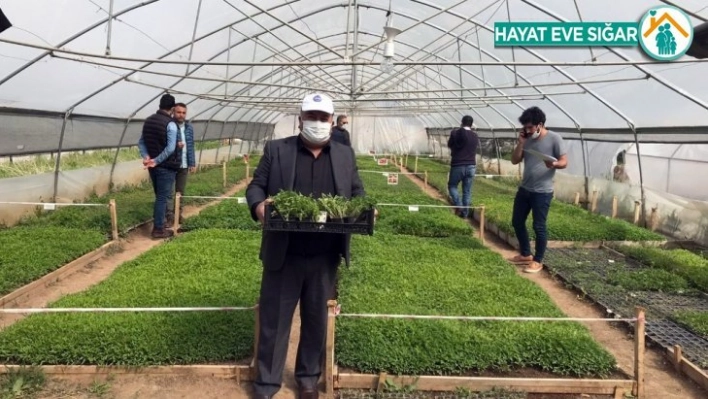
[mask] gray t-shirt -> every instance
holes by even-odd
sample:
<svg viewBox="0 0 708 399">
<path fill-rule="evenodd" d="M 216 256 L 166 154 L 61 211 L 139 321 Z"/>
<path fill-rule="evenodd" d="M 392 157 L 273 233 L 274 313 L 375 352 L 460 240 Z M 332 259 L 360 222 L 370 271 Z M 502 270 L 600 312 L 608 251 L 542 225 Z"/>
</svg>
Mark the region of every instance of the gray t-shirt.
<svg viewBox="0 0 708 399">
<path fill-rule="evenodd" d="M 553 192 L 554 188 L 553 180 L 555 175 L 556 169 L 552 168 L 547 168 L 543 160 L 536 156 L 525 151 L 523 157 L 524 166 L 523 177 L 520 186 L 531 192 L 542 193 L 549 193 Z M 567 152 L 562 137 L 558 134 L 549 130 L 545 136 L 536 140 L 530 138 L 525 141 L 524 150 L 529 149 L 534 150 L 540 153 L 552 156 L 558 159 Z"/>
</svg>

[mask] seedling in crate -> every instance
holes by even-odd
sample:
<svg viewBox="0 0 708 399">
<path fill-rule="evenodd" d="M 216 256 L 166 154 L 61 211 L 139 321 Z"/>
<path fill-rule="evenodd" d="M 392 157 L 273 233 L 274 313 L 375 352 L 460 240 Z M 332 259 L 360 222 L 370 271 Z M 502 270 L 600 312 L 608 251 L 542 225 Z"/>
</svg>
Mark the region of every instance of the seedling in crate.
<svg viewBox="0 0 708 399">
<path fill-rule="evenodd" d="M 319 207 L 316 201 L 311 196 L 307 196 L 291 191 L 282 191 L 272 198 L 274 206 L 280 216 L 286 221 L 293 220 L 298 220 L 303 221 L 316 219 L 319 214 Z"/>
<path fill-rule="evenodd" d="M 350 205 L 346 198 L 340 196 L 324 195 L 318 201 L 321 210 L 325 211 L 329 216 L 330 220 L 342 222 L 348 215 Z"/>
<path fill-rule="evenodd" d="M 267 206 L 266 222 L 264 226 L 264 230 L 279 231 L 322 232 L 333 233 L 373 234 L 373 223 L 375 215 L 374 207 L 375 199 L 368 197 L 357 197 L 351 200 L 340 196 L 326 195 L 317 200 L 292 191 L 282 191 L 272 198 L 272 203 Z"/>
</svg>

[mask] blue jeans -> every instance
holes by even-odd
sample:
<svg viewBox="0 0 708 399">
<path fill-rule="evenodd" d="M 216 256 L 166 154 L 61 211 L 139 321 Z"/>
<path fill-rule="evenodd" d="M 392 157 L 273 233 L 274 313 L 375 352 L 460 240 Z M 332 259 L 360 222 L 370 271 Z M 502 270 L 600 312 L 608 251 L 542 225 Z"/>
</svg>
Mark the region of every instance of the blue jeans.
<svg viewBox="0 0 708 399">
<path fill-rule="evenodd" d="M 451 167 L 449 176 L 448 187 L 449 192 L 453 205 L 459 207 L 466 207 L 459 209 L 461 217 L 466 217 L 469 215 L 469 206 L 471 206 L 471 193 L 476 169 L 476 165 L 467 165 L 463 166 L 457 166 Z M 458 190 L 458 186 L 462 181 L 462 187 L 463 193 L 461 202 Z"/>
<path fill-rule="evenodd" d="M 532 213 L 533 221 L 532 225 L 535 235 L 535 254 L 533 258 L 534 261 L 541 263 L 545 254 L 547 243 L 547 230 L 546 226 L 547 218 L 553 196 L 553 193 L 539 193 L 531 192 L 520 186 L 515 197 L 512 218 L 512 224 L 519 242 L 521 256 L 530 256 L 531 252 L 529 236 L 526 226 L 526 221 L 530 212 Z"/>
<path fill-rule="evenodd" d="M 149 168 L 149 173 L 155 195 L 155 200 L 153 214 L 154 222 L 153 220 L 154 229 L 159 230 L 164 228 L 167 205 L 172 199 L 172 189 L 175 182 L 176 172 L 177 171 L 161 167 Z"/>
</svg>

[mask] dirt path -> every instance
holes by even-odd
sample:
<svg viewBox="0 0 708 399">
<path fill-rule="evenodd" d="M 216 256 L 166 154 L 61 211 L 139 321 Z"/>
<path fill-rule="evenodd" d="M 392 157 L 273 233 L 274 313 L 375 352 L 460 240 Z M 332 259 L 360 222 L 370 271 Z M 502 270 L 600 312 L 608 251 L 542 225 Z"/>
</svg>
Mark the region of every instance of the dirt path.
<svg viewBox="0 0 708 399">
<path fill-rule="evenodd" d="M 677 373 L 659 350 L 648 349 L 646 353 L 646 372 L 645 379 L 647 386 L 647 391 L 651 398 L 664 399 L 674 398 L 679 399 L 698 399 L 705 398 L 708 394 L 690 379 L 681 374 Z M 532 281 L 544 289 L 556 306 L 569 317 L 588 318 L 608 317 L 591 303 L 580 299 L 576 293 L 565 288 L 563 284 L 557 281 L 544 270 L 542 273 L 532 274 L 523 273 L 521 267 L 516 267 L 518 274 Z M 629 375 L 633 375 L 633 361 L 634 357 L 633 340 L 624 329 L 613 326 L 607 323 L 588 322 L 583 324 L 587 326 L 595 340 L 602 345 L 617 359 L 619 368 Z M 517 254 L 510 246 L 488 231 L 485 234 L 485 246 L 509 259 Z M 440 192 L 429 186 L 426 188 L 424 182 L 413 176 L 407 175 L 409 179 L 417 185 L 431 197 L 444 200 Z M 475 221 L 472 224 L 478 232 L 479 224 Z"/>
</svg>

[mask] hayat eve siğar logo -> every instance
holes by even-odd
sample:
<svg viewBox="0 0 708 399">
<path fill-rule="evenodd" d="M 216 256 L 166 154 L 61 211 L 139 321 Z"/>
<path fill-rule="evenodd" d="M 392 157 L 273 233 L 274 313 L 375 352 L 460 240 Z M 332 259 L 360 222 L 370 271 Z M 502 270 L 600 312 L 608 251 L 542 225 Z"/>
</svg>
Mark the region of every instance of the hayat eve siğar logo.
<svg viewBox="0 0 708 399">
<path fill-rule="evenodd" d="M 639 42 L 644 51 L 651 57 L 657 60 L 666 61 L 676 60 L 685 54 L 691 45 L 693 38 L 693 28 L 689 17 L 681 10 L 677 8 L 669 6 L 663 6 L 649 10 L 642 19 L 639 25 Z"/>
</svg>

